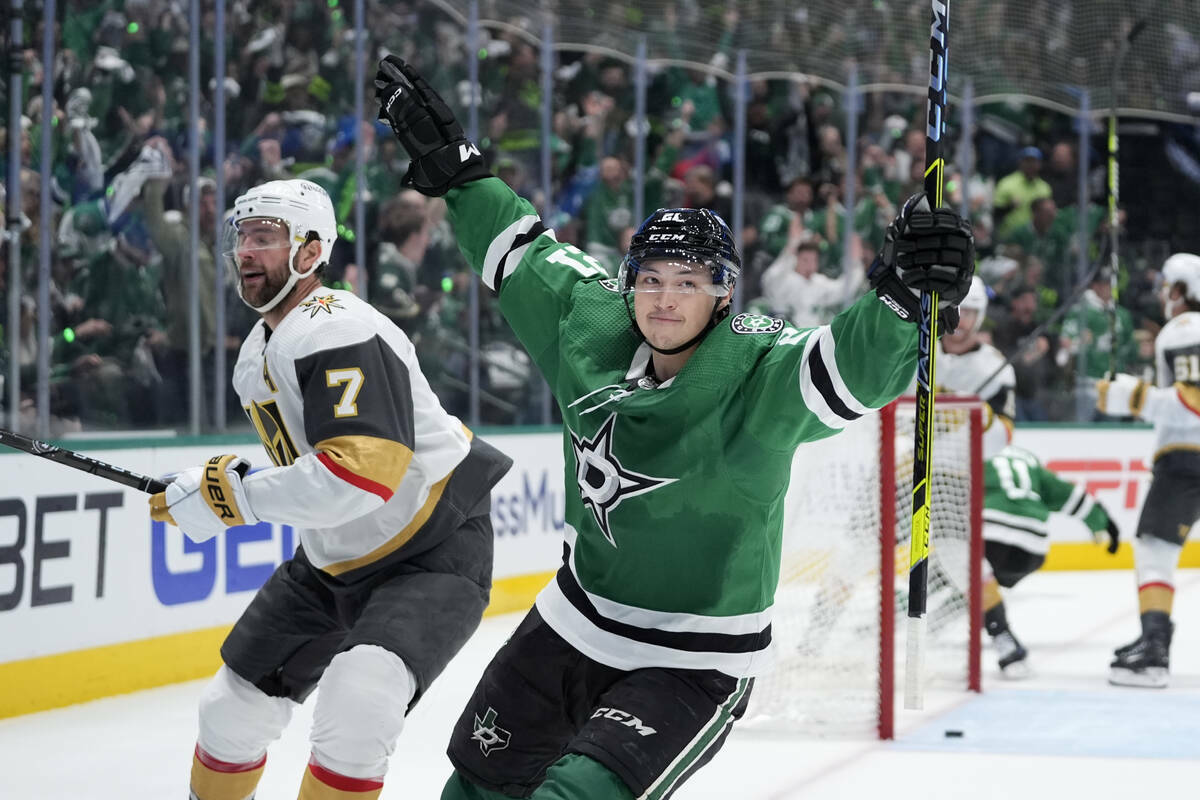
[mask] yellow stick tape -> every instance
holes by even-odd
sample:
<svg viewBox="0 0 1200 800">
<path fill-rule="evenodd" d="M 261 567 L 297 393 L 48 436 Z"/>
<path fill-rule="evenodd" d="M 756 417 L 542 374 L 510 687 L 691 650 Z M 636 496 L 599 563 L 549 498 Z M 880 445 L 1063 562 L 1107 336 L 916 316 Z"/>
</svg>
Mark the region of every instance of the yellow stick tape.
<svg viewBox="0 0 1200 800">
<path fill-rule="evenodd" d="M 0 694 L 0 719 L 56 708 L 106 697 L 211 676 L 221 664 L 219 648 L 232 626 L 223 625 L 205 629 L 86 649 L 0 664 L 0 686 L 7 687 Z M 490 602 L 485 617 L 529 609 L 537 593 L 554 575 L 553 571 L 496 580 L 492 590 Z"/>
</svg>

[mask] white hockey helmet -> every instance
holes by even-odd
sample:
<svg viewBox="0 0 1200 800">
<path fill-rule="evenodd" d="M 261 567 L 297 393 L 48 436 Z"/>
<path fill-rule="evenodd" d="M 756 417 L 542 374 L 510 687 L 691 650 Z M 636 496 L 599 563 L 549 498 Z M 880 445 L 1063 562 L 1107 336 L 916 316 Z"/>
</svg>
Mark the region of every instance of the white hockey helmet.
<svg viewBox="0 0 1200 800">
<path fill-rule="evenodd" d="M 268 312 L 286 297 L 299 280 L 308 276 L 327 263 L 337 238 L 337 223 L 331 199 L 323 188 L 309 181 L 292 179 L 266 182 L 251 189 L 236 199 L 232 213 L 228 215 L 221 248 L 227 268 L 242 300 L 259 314 Z M 251 305 L 243 295 L 238 253 L 255 249 L 254 244 L 239 235 L 241 224 L 251 220 L 267 220 L 284 227 L 290 247 L 288 261 L 290 274 L 287 282 L 268 302 L 259 306 Z M 321 254 L 311 267 L 302 273 L 297 271 L 295 262 L 296 254 L 303 245 L 315 239 L 321 243 Z"/>
<path fill-rule="evenodd" d="M 988 292 L 985 282 L 978 276 L 973 276 L 968 292 L 959 305 L 959 312 L 970 310 L 976 311 L 976 316 L 969 333 L 977 333 L 981 328 L 986 316 L 988 305 Z"/>
<path fill-rule="evenodd" d="M 1182 300 L 1172 300 L 1170 296 L 1172 288 L 1178 283 L 1183 283 L 1185 287 L 1186 297 L 1194 302 L 1200 302 L 1200 256 L 1188 253 L 1176 253 L 1166 259 L 1161 270 L 1163 278 L 1162 297 L 1164 312 L 1168 319 L 1174 316 L 1177 307 L 1182 304 Z"/>
</svg>

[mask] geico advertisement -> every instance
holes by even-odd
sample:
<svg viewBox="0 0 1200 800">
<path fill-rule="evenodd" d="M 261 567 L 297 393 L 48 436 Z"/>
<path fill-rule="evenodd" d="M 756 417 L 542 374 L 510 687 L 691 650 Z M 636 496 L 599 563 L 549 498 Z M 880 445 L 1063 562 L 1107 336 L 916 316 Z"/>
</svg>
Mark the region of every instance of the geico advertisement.
<svg viewBox="0 0 1200 800">
<path fill-rule="evenodd" d="M 1101 502 L 1117 523 L 1123 540 L 1132 540 L 1142 502 L 1149 487 L 1151 458 L 1154 450 L 1154 434 L 1150 428 L 1116 429 L 1050 429 L 1018 427 L 1014 434 L 1014 444 L 1036 454 L 1043 464 L 1065 479 L 1081 484 Z M 1091 541 L 1090 533 L 1083 524 L 1063 515 L 1051 516 L 1051 541 Z"/>
<path fill-rule="evenodd" d="M 266 523 L 235 527 L 204 543 L 194 543 L 173 526 L 150 522 L 148 495 L 43 459 L 14 452 L 0 455 L 0 631 L 0 663 L 232 623 L 276 567 L 294 553 L 299 538 L 291 526 Z M 496 536 L 496 578 L 556 569 L 561 559 L 563 508 L 561 437 L 555 433 L 488 437 L 494 444 L 512 456 L 517 463 L 494 491 L 492 514 Z M 257 468 L 267 464 L 257 444 L 181 447 L 86 451 L 89 456 L 148 475 L 161 475 L 199 465 L 216 452 L 235 452 L 250 458 Z"/>
<path fill-rule="evenodd" d="M 289 527 L 264 524 L 231 529 L 222 536 L 200 544 L 189 541 L 176 527 L 150 521 L 146 494 L 31 455 L 0 455 L 0 615 L 0 662 L 196 629 L 232 622 L 241 612 L 252 593 L 295 548 L 295 534 Z M 148 475 L 160 475 L 201 464 L 215 449 L 204 447 L 88 451 L 89 456 Z M 251 445 L 218 448 L 255 457 Z"/>
</svg>

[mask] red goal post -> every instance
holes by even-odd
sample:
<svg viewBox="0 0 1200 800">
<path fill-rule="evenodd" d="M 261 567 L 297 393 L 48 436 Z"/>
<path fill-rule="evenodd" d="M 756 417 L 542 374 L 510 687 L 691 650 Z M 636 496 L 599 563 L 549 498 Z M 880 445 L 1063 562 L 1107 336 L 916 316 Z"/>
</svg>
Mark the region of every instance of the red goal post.
<svg viewBox="0 0 1200 800">
<path fill-rule="evenodd" d="M 757 679 L 747 719 L 750 726 L 823 736 L 892 738 L 895 732 L 896 674 L 903 664 L 905 626 L 896 624 L 906 616 L 908 549 L 910 530 L 914 402 L 909 396 L 859 420 L 831 438 L 801 446 L 795 455 L 785 509 L 780 581 L 776 596 L 773 628 L 777 661 L 775 669 Z M 980 663 L 983 465 L 982 456 L 983 404 L 975 398 L 938 396 L 935 408 L 934 471 L 926 682 L 932 692 L 980 691 Z"/>
</svg>

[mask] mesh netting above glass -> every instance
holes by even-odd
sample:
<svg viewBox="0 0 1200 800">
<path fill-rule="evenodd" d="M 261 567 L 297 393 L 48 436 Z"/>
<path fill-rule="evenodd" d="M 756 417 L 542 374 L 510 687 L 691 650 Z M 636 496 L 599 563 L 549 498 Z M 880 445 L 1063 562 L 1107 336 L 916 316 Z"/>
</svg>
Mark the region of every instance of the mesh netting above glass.
<svg viewBox="0 0 1200 800">
<path fill-rule="evenodd" d="M 852 62 L 857 65 L 859 85 L 925 86 L 928 66 L 929 3 L 910 0 L 764 0 L 732 3 L 701 0 L 596 3 L 591 0 L 564 0 L 542 4 L 518 0 L 482 0 L 479 17 L 486 28 L 519 28 L 532 40 L 539 39 L 547 15 L 553 21 L 558 49 L 601 49 L 632 59 L 642 35 L 651 62 L 682 62 L 729 76 L 738 50 L 745 50 L 749 74 L 802 73 L 834 86 L 845 84 Z M 1025 95 L 1077 109 L 1082 88 L 1088 90 L 1092 109 L 1108 108 L 1115 96 L 1119 109 L 1192 116 L 1187 96 L 1200 88 L 1200 4 L 1192 0 L 954 0 L 950 5 L 950 63 L 952 92 L 971 80 L 976 96 Z M 467 19 L 468 0 L 435 0 L 437 4 Z M 1124 41 L 1139 22 L 1144 23 L 1122 59 L 1117 58 Z"/>
</svg>

